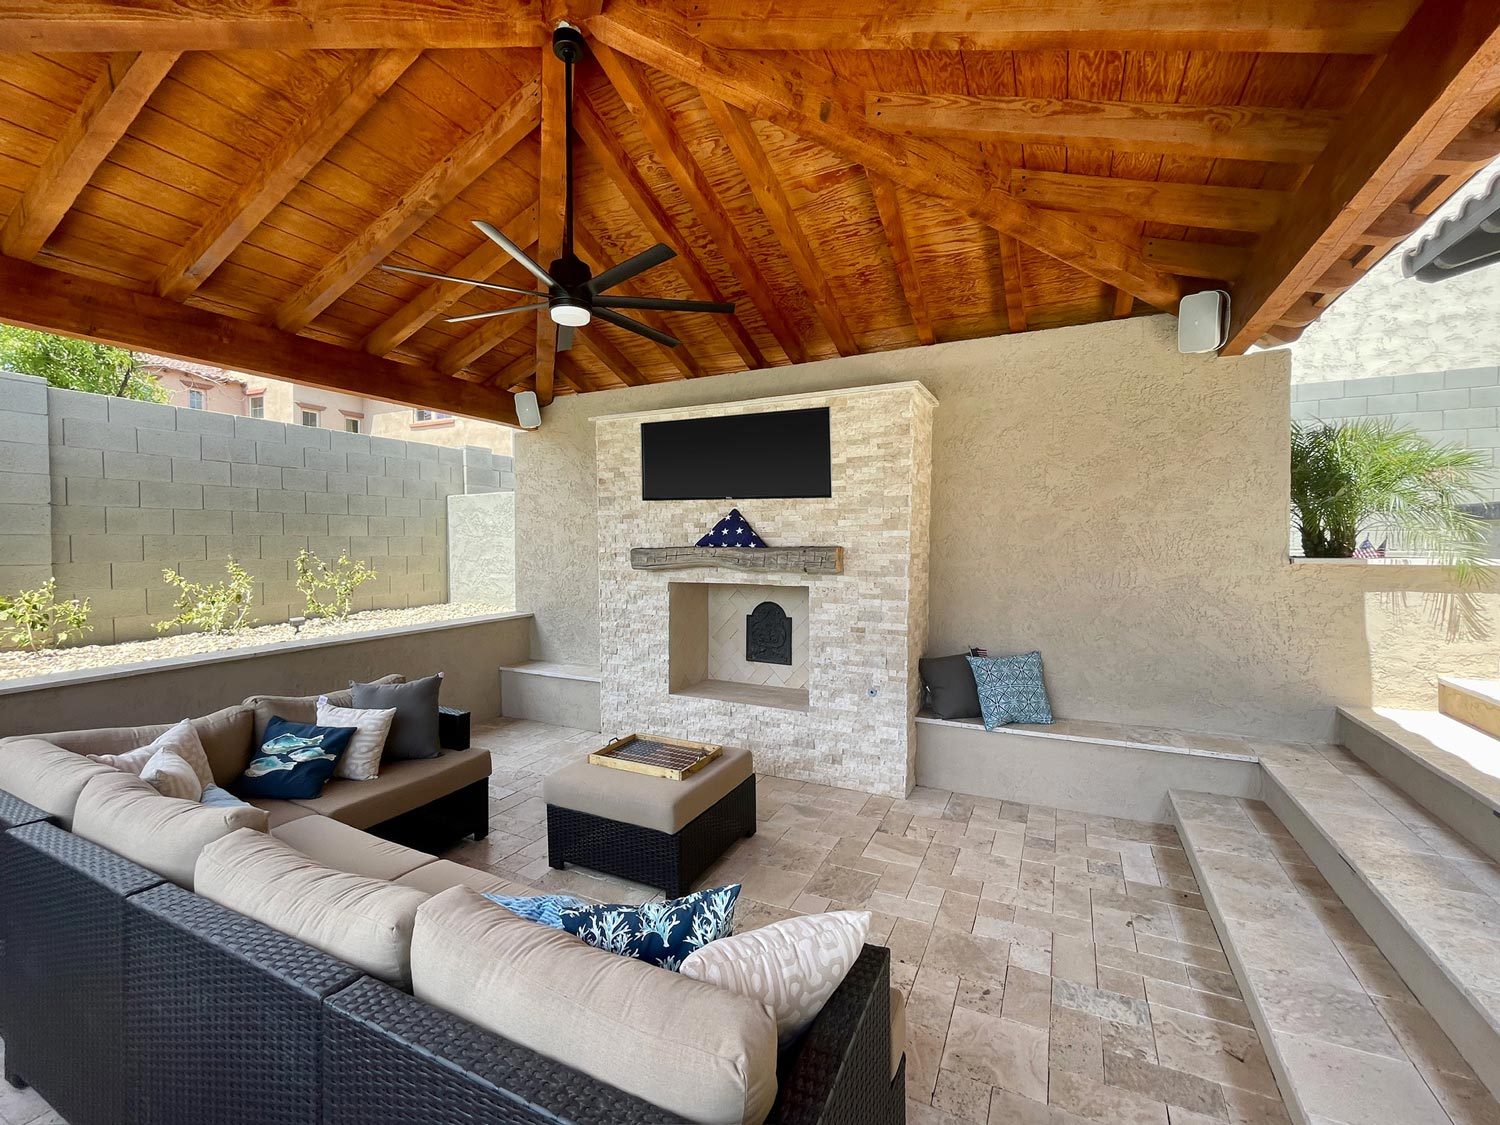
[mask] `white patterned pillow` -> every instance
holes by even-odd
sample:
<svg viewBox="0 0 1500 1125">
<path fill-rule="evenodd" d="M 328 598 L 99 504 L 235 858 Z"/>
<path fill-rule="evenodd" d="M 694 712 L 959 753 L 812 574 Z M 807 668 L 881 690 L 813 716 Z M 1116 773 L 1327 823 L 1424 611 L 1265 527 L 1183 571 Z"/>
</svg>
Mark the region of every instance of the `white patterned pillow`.
<svg viewBox="0 0 1500 1125">
<path fill-rule="evenodd" d="M 201 788 L 214 784 L 214 778 L 200 738 L 191 721 L 184 719 L 161 734 L 148 745 L 120 755 L 88 755 L 91 759 L 140 777 L 147 765 L 160 750 L 170 750 L 191 766 Z"/>
<path fill-rule="evenodd" d="M 317 700 L 316 721 L 318 726 L 353 727 L 356 731 L 347 749 L 339 758 L 334 771 L 334 777 L 358 780 L 371 780 L 377 778 L 383 750 L 396 713 L 396 708 L 378 709 L 359 709 L 334 706 L 329 703 L 326 695 Z"/>
<path fill-rule="evenodd" d="M 162 749 L 152 756 L 140 773 L 141 780 L 147 782 L 163 796 L 198 802 L 204 790 L 191 764 L 171 749 Z"/>
<path fill-rule="evenodd" d="M 708 943 L 685 958 L 680 967 L 681 975 L 717 985 L 763 1002 L 776 1019 L 780 1044 L 785 1045 L 814 1020 L 859 957 L 872 917 L 865 911 L 841 911 L 823 914 L 796 917 Z"/>
</svg>

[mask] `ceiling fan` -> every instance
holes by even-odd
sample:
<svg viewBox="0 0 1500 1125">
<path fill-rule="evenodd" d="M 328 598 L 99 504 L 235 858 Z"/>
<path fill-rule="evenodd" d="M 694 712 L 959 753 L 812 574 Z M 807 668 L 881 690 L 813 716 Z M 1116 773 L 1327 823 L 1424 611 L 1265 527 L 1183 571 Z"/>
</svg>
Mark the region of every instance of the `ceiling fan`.
<svg viewBox="0 0 1500 1125">
<path fill-rule="evenodd" d="M 588 325 L 594 317 L 668 347 L 678 347 L 680 340 L 617 311 L 622 309 L 733 314 L 734 303 L 611 295 L 608 291 L 675 256 L 675 251 L 660 243 L 594 276 L 573 250 L 574 217 L 572 139 L 573 68 L 584 52 L 583 36 L 576 27 L 563 23 L 553 33 L 553 52 L 566 66 L 565 125 L 565 204 L 561 255 L 545 270 L 493 224 L 477 219 L 472 224 L 519 263 L 546 288 L 538 291 L 393 265 L 381 266 L 387 271 L 461 283 L 484 289 L 536 298 L 534 302 L 489 311 L 446 318 L 450 324 L 546 309 L 556 327 L 556 350 L 560 352 L 570 349 L 575 329 Z"/>
</svg>

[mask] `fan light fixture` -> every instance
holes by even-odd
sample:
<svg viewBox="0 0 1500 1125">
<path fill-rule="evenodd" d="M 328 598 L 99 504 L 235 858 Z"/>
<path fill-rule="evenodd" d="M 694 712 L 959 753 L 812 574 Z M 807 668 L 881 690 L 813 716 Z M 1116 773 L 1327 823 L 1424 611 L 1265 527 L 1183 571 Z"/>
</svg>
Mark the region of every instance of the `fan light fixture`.
<svg viewBox="0 0 1500 1125">
<path fill-rule="evenodd" d="M 591 322 L 591 314 L 588 308 L 580 304 L 556 303 L 549 308 L 549 314 L 552 321 L 559 325 L 571 327 L 583 327 Z"/>
</svg>

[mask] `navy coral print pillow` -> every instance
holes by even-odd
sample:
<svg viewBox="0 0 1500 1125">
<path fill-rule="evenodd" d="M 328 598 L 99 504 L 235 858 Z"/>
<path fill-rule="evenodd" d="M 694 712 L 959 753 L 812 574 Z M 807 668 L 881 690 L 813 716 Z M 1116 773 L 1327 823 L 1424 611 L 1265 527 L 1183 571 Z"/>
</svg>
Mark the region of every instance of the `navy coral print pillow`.
<svg viewBox="0 0 1500 1125">
<path fill-rule="evenodd" d="M 338 760 L 347 749 L 358 728 L 350 727 L 321 727 L 310 724 L 291 722 L 276 715 L 267 724 L 262 744 L 252 757 L 244 772 L 231 788 L 237 796 L 288 799 L 314 799 L 321 795 L 324 786 L 333 773 Z"/>
<path fill-rule="evenodd" d="M 684 957 L 714 940 L 732 934 L 734 909 L 741 887 L 737 884 L 715 889 L 706 889 L 665 903 L 646 903 L 636 907 L 620 905 L 600 905 L 561 910 L 561 927 L 596 948 L 635 958 L 677 972 Z"/>
</svg>

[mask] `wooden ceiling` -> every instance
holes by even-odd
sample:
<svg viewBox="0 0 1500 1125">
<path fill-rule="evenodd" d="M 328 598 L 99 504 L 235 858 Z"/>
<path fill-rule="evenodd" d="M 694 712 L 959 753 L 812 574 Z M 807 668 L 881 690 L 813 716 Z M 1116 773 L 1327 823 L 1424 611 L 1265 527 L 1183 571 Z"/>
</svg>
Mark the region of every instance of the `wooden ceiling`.
<svg viewBox="0 0 1500 1125">
<path fill-rule="evenodd" d="M 1185 292 L 1223 286 L 1233 294 L 1232 352 L 1296 334 L 1500 150 L 1500 5 L 1490 0 L 686 0 L 237 0 L 0 0 L 0 320 L 514 424 L 513 390 L 572 393 L 1172 310 Z M 453 325 L 444 318 L 499 307 L 503 295 L 379 271 L 382 262 L 526 286 L 527 276 L 469 222 L 488 218 L 545 264 L 562 240 L 563 68 L 550 51 L 550 30 L 561 19 L 583 28 L 590 44 L 575 96 L 578 251 L 597 271 L 662 240 L 679 254 L 621 292 L 737 302 L 736 316 L 650 314 L 644 319 L 684 341 L 669 350 L 595 321 L 562 356 L 529 314 Z"/>
</svg>

